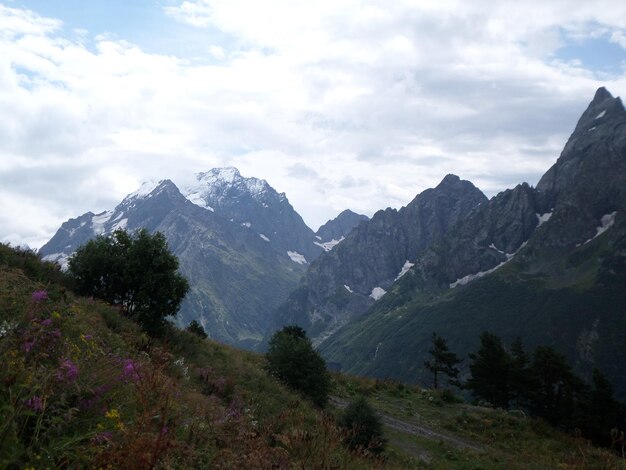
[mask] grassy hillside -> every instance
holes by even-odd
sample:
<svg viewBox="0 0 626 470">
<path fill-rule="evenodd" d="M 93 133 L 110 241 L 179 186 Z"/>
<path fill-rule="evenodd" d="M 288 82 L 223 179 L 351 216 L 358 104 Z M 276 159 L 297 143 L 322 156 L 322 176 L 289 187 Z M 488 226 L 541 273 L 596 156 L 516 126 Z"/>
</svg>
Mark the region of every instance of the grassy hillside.
<svg viewBox="0 0 626 470">
<path fill-rule="evenodd" d="M 623 468 L 625 461 L 605 451 L 593 449 L 584 441 L 562 435 L 538 422 L 510 414 L 444 401 L 450 397 L 389 382 L 334 376 L 334 408 L 321 412 L 263 372 L 263 357 L 202 339 L 190 333 L 173 329 L 161 340 L 150 339 L 133 323 L 113 308 L 93 300 L 75 297 L 64 285 L 64 277 L 53 265 L 40 263 L 34 255 L 0 246 L 0 354 L 5 364 L 0 370 L 0 468 L 308 468 Z M 333 420 L 348 399 L 363 393 L 383 415 L 390 447 L 381 458 L 346 451 L 342 443 L 344 436 Z"/>
<path fill-rule="evenodd" d="M 521 337 L 528 351 L 540 345 L 550 345 L 565 355 L 578 373 L 590 378 L 592 367 L 598 367 L 610 379 L 620 400 L 626 399 L 626 378 L 624 371 L 626 290 L 625 237 L 616 231 L 579 248 L 566 256 L 550 260 L 548 272 L 529 272 L 528 267 L 515 260 L 490 275 L 474 281 L 467 285 L 431 294 L 420 293 L 413 284 L 414 272 L 409 272 L 363 317 L 341 330 L 322 345 L 322 352 L 328 361 L 351 373 L 427 384 L 422 365 L 428 354 L 431 333 L 435 331 L 446 338 L 451 349 L 463 357 L 478 348 L 480 332 L 489 331 L 502 337 L 508 345 L 517 337 Z M 616 238 L 611 244 L 606 243 L 608 235 Z"/>
</svg>

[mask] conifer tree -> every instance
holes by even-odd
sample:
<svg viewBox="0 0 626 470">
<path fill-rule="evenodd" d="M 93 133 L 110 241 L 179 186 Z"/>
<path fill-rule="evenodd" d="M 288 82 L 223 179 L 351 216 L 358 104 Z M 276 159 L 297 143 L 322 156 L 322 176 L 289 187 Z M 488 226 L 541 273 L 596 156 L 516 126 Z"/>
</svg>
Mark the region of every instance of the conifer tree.
<svg viewBox="0 0 626 470">
<path fill-rule="evenodd" d="M 273 335 L 269 342 L 269 348 L 266 354 L 268 372 L 292 388 L 300 392 L 317 406 L 322 407 L 327 403 L 330 386 L 330 377 L 323 359 L 314 349 L 304 330 L 297 326 L 284 326 L 284 328 Z"/>
<path fill-rule="evenodd" d="M 470 367 L 471 377 L 466 384 L 466 388 L 470 389 L 475 397 L 488 401 L 495 407 L 508 408 L 510 399 L 510 389 L 511 357 L 504 348 L 499 337 L 489 332 L 483 332 L 480 337 L 480 346 L 477 352 L 470 355 L 471 362 Z"/>
<path fill-rule="evenodd" d="M 453 385 L 457 385 L 459 370 L 456 366 L 461 362 L 457 355 L 449 350 L 446 340 L 433 331 L 431 338 L 433 348 L 429 350 L 431 358 L 424 362 L 425 368 L 433 374 L 434 389 L 437 389 L 439 385 L 439 373 L 447 376 Z"/>
</svg>

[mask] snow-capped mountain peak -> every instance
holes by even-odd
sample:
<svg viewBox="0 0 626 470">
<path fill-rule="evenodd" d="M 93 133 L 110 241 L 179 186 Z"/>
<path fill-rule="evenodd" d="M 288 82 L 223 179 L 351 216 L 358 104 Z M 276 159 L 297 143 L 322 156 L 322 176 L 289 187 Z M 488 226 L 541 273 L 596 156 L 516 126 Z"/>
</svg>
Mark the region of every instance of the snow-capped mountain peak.
<svg viewBox="0 0 626 470">
<path fill-rule="evenodd" d="M 230 198 L 234 195 L 244 196 L 248 196 L 257 201 L 263 201 L 275 192 L 265 180 L 252 177 L 248 178 L 242 176 L 237 168 L 231 167 L 226 167 L 222 168 L 216 168 L 206 172 L 197 173 L 195 182 L 183 189 L 182 193 L 188 199 L 195 204 L 213 211 L 215 206 L 220 206 L 222 202 L 225 198 Z"/>
</svg>

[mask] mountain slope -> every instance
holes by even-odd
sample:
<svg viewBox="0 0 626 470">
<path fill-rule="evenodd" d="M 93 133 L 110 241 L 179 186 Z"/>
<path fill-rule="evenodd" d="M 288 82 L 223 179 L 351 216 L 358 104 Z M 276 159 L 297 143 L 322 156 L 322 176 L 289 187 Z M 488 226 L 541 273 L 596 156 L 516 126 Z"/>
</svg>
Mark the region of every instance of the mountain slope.
<svg viewBox="0 0 626 470">
<path fill-rule="evenodd" d="M 115 209 L 96 215 L 89 213 L 64 223 L 57 233 L 39 252 L 47 260 L 63 262 L 80 245 L 99 234 L 107 234 L 118 228 L 132 230 L 142 227 L 152 232 L 159 231 L 166 236 L 171 250 L 179 259 L 181 273 L 190 280 L 191 290 L 182 305 L 177 322 L 185 325 L 194 318 L 202 324 L 211 338 L 250 348 L 263 337 L 269 325 L 270 313 L 297 283 L 304 270 L 303 265 L 292 261 L 286 253 L 278 250 L 247 227 L 226 219 L 217 213 L 200 207 L 186 199 L 171 181 L 165 180 L 158 183 L 144 184 L 140 190 L 126 197 Z"/>
<path fill-rule="evenodd" d="M 462 355 L 475 348 L 477 335 L 484 330 L 493 331 L 509 342 L 519 335 L 529 347 L 547 343 L 565 353 L 581 372 L 589 373 L 592 367 L 599 367 L 614 384 L 619 395 L 626 396 L 626 384 L 622 368 L 626 358 L 626 342 L 620 333 L 626 326 L 626 288 L 626 221 L 626 113 L 619 98 L 614 98 L 604 89 L 600 89 L 581 118 L 558 160 L 534 189 L 525 184 L 499 194 L 476 209 L 443 237 L 424 250 L 415 261 L 415 266 L 360 320 L 346 327 L 321 346 L 326 357 L 350 372 L 417 380 L 421 378 L 423 361 L 429 348 L 429 336 L 434 330 L 449 339 L 451 348 Z"/>
<path fill-rule="evenodd" d="M 305 328 L 316 344 L 320 344 L 325 338 L 355 317 L 363 313 L 399 278 L 408 270 L 420 252 L 434 240 L 438 238 L 476 207 L 488 199 L 469 182 L 460 180 L 457 176 L 449 175 L 436 188 L 427 190 L 418 195 L 412 202 L 398 211 L 391 209 L 377 212 L 370 221 L 361 223 L 338 245 L 330 252 L 322 254 L 310 267 L 300 285 L 277 311 L 274 324 L 277 328 L 285 324 L 297 323 Z"/>
</svg>

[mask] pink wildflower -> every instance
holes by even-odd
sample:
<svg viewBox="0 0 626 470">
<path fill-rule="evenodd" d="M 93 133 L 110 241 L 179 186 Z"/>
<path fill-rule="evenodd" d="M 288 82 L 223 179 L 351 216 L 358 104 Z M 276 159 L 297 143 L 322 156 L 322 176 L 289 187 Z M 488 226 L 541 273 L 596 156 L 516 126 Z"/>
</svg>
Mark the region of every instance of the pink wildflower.
<svg viewBox="0 0 626 470">
<path fill-rule="evenodd" d="M 47 291 L 43 290 L 37 290 L 32 293 L 31 298 L 32 300 L 36 302 L 40 302 L 48 299 L 48 295 Z"/>
</svg>

